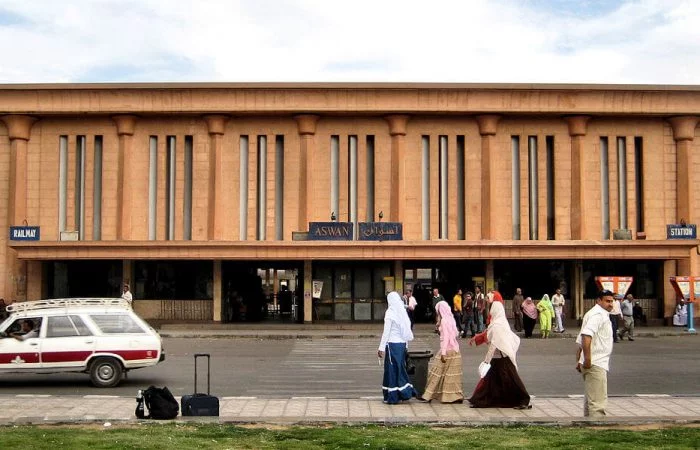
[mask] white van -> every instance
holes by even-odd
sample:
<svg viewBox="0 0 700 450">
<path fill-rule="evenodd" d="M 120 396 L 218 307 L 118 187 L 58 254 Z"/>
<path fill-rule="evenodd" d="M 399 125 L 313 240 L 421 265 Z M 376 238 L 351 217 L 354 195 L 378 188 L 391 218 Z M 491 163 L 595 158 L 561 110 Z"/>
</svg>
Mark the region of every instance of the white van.
<svg viewBox="0 0 700 450">
<path fill-rule="evenodd" d="M 98 387 L 112 387 L 118 385 L 126 371 L 156 365 L 165 358 L 160 335 L 132 311 L 128 302 L 120 298 L 67 298 L 14 303 L 6 307 L 9 316 L 0 326 L 0 373 L 39 373 L 80 372 L 89 373 L 92 383 Z"/>
</svg>

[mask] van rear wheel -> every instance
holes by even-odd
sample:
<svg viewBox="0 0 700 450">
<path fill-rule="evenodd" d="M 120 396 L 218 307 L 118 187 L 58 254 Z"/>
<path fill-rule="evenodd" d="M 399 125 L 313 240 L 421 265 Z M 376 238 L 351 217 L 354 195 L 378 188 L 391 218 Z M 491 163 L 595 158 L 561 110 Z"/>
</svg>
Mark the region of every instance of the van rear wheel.
<svg viewBox="0 0 700 450">
<path fill-rule="evenodd" d="M 117 359 L 110 357 L 99 357 L 93 361 L 90 367 L 90 378 L 93 386 L 106 388 L 118 385 L 121 380 L 123 371 L 121 364 Z"/>
</svg>

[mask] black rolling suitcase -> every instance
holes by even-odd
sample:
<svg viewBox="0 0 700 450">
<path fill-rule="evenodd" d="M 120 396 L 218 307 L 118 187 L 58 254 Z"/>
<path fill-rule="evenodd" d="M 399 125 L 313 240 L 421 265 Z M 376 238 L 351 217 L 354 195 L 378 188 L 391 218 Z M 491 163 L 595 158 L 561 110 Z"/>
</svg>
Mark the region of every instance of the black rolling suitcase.
<svg viewBox="0 0 700 450">
<path fill-rule="evenodd" d="M 219 416 L 219 398 L 210 395 L 210 354 L 194 354 L 194 389 L 195 393 L 191 395 L 183 395 L 181 401 L 181 416 Z M 197 389 L 197 359 L 200 357 L 207 357 L 207 393 L 196 393 Z"/>
</svg>

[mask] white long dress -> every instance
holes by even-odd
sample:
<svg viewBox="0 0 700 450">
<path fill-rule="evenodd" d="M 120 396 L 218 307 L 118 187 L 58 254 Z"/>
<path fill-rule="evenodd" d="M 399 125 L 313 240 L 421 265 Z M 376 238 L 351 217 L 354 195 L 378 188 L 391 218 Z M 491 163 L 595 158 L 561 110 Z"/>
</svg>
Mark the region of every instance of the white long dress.
<svg viewBox="0 0 700 450">
<path fill-rule="evenodd" d="M 687 326 L 688 317 L 687 316 L 687 304 L 678 304 L 676 308 L 676 312 L 673 317 L 673 326 Z"/>
</svg>

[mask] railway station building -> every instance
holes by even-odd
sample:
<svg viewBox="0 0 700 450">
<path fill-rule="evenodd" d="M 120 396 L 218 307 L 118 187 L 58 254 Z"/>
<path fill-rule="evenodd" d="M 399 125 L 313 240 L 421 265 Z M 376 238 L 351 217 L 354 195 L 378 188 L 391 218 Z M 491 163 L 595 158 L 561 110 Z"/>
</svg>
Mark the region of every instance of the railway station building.
<svg viewBox="0 0 700 450">
<path fill-rule="evenodd" d="M 597 276 L 634 276 L 630 292 L 639 299 L 650 321 L 668 323 L 677 302 L 669 277 L 700 274 L 700 255 L 695 227 L 700 211 L 699 177 L 700 161 L 700 88 L 696 86 L 483 84 L 321 83 L 152 83 L 148 84 L 74 84 L 0 85 L 0 223 L 0 294 L 7 303 L 48 298 L 120 296 L 123 282 L 130 284 L 136 310 L 144 319 L 216 322 L 283 320 L 302 322 L 383 320 L 387 291 L 412 288 L 425 315 L 432 287 L 450 300 L 457 289 L 496 288 L 509 300 L 517 287 L 536 300 L 560 287 L 567 300 L 567 317 L 578 320 L 593 303 Z"/>
</svg>

